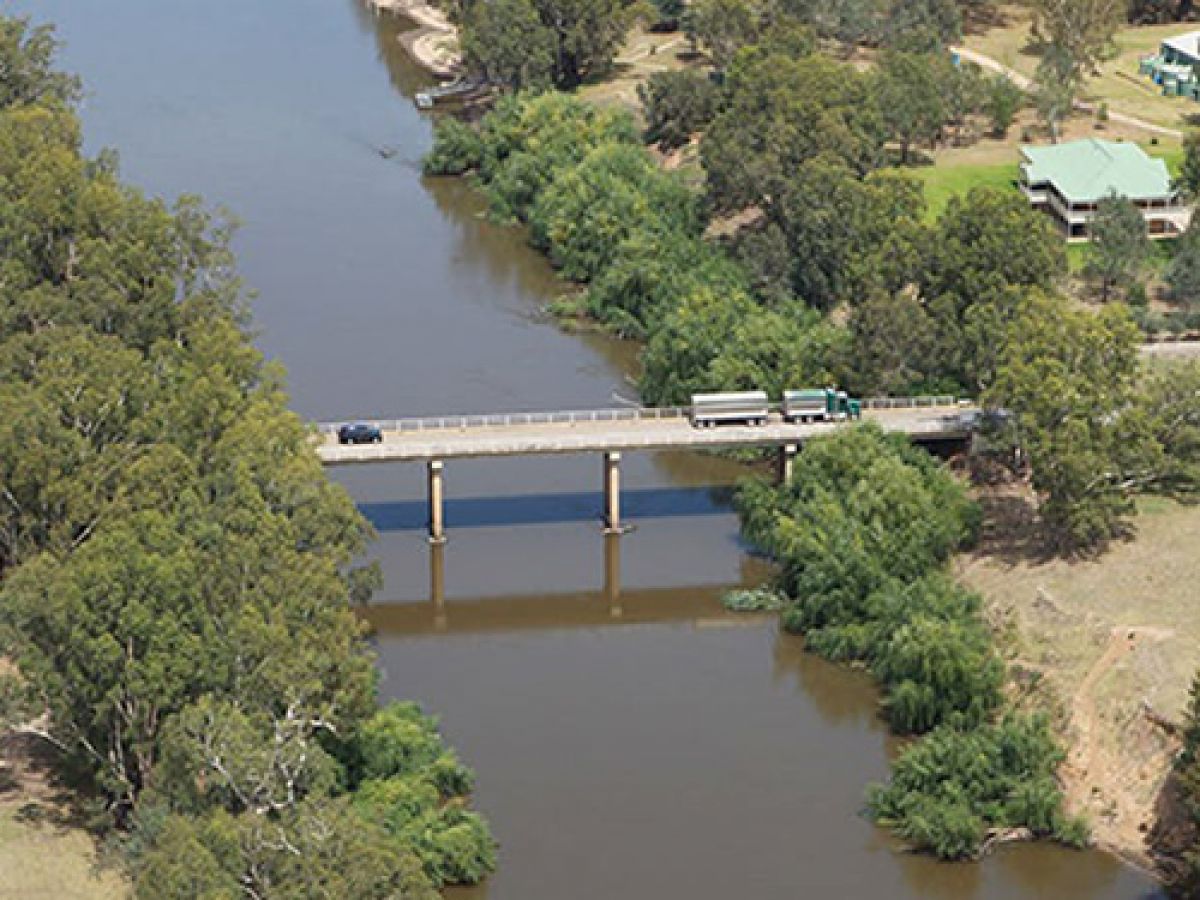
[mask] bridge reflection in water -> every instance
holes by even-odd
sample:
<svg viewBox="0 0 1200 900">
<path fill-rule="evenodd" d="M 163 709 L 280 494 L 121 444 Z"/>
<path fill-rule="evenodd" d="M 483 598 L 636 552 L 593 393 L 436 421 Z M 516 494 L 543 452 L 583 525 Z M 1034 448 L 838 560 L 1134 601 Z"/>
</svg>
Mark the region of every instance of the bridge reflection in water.
<svg viewBox="0 0 1200 900">
<path fill-rule="evenodd" d="M 717 627 L 758 622 L 759 616 L 727 612 L 720 601 L 724 593 L 745 583 L 758 583 L 767 576 L 768 566 L 760 560 L 747 559 L 740 584 L 658 587 L 623 590 L 621 582 L 621 534 L 603 534 L 603 585 L 601 589 L 536 595 L 524 594 L 490 596 L 478 598 L 448 599 L 446 595 L 446 544 L 429 545 L 429 592 L 426 602 L 375 603 L 362 610 L 361 615 L 377 632 L 395 635 L 474 634 L 584 628 L 618 625 L 669 623 L 691 624 L 696 627 Z"/>
</svg>

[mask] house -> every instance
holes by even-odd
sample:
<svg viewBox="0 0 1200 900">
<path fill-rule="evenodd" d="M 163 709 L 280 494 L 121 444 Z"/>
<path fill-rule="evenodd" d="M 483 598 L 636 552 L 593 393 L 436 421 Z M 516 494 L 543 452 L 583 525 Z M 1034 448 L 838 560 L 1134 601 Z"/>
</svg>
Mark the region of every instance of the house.
<svg viewBox="0 0 1200 900">
<path fill-rule="evenodd" d="M 1021 146 L 1020 187 L 1034 208 L 1043 210 L 1053 218 L 1069 242 L 1088 239 L 1088 226 L 1101 199 L 1113 194 L 1129 199 L 1141 210 L 1151 237 L 1170 237 L 1180 235 L 1186 228 L 1192 213 L 1173 184 L 1164 161 L 1148 156 L 1137 144 L 1089 138 L 1048 146 Z"/>
<path fill-rule="evenodd" d="M 1164 63 L 1171 65 L 1184 65 L 1191 67 L 1200 62 L 1200 31 L 1194 31 L 1165 39 L 1161 42 L 1159 54 Z"/>
<path fill-rule="evenodd" d="M 1139 65 L 1140 73 L 1149 77 L 1162 88 L 1163 94 L 1171 96 L 1183 96 L 1200 101 L 1200 81 L 1197 77 L 1196 67 L 1200 60 L 1200 31 L 1194 31 L 1164 39 L 1161 43 L 1158 53 L 1141 58 Z"/>
</svg>

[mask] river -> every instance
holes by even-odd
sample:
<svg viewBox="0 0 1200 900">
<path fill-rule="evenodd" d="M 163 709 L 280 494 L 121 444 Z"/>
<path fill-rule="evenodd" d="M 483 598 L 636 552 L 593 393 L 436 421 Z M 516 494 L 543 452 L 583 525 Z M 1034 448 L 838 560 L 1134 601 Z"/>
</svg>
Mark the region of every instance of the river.
<svg viewBox="0 0 1200 900">
<path fill-rule="evenodd" d="M 1007 849 L 979 865 L 946 865 L 901 853 L 859 814 L 864 784 L 884 776 L 891 742 L 875 714 L 876 695 L 864 677 L 811 658 L 767 619 L 733 617 L 719 607 L 723 589 L 760 579 L 762 568 L 744 552 L 728 502 L 737 467 L 695 456 L 628 454 L 623 463 L 626 512 L 636 531 L 606 542 L 599 529 L 600 460 L 591 457 L 451 463 L 447 468 L 449 544 L 434 554 L 423 539 L 423 472 L 418 466 L 384 466 L 337 473 L 380 532 L 372 553 L 383 563 L 387 584 L 373 612 L 385 695 L 418 699 L 441 716 L 444 732 L 479 776 L 476 798 L 500 841 L 500 871 L 484 887 L 450 892 L 457 900 L 610 900 L 616 898 L 964 897 L 1132 898 L 1154 895 L 1153 883 L 1107 856 L 1038 845 Z M 89 149 L 119 147 L 125 176 L 155 195 L 193 191 L 233 209 L 245 224 L 236 242 L 266 353 L 286 362 L 297 412 L 314 419 L 606 406 L 632 393 L 627 377 L 636 357 L 628 345 L 565 334 L 540 320 L 537 310 L 561 288 L 518 232 L 485 223 L 478 198 L 461 182 L 425 182 L 418 167 L 432 130 L 408 99 L 425 80 L 396 46 L 397 20 L 376 18 L 353 0 L 9 0 L 4 7 L 59 24 L 66 66 L 82 74 L 88 89 L 83 111 Z"/>
</svg>

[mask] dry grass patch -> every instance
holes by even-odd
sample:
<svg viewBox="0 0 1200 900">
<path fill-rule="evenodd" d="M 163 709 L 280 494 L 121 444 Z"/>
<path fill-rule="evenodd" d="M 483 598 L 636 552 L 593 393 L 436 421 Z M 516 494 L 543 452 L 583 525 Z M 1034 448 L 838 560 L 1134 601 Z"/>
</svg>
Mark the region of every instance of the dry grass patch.
<svg viewBox="0 0 1200 900">
<path fill-rule="evenodd" d="M 601 105 L 619 105 L 631 110 L 641 122 L 641 105 L 636 88 L 656 72 L 695 68 L 699 69 L 708 68 L 705 59 L 692 54 L 690 44 L 682 31 L 671 33 L 653 32 L 639 26 L 630 31 L 624 45 L 614 60 L 613 70 L 603 80 L 587 84 L 579 90 L 581 99 Z"/>
<path fill-rule="evenodd" d="M 96 853 L 92 838 L 82 830 L 56 824 L 51 820 L 31 821 L 23 811 L 33 811 L 36 807 L 26 808 L 27 800 L 2 800 L 0 805 L 0 898 L 7 900 L 105 900 L 130 897 L 129 885 L 112 870 L 96 871 Z"/>
<path fill-rule="evenodd" d="M 1063 774 L 1071 808 L 1089 815 L 1100 843 L 1134 860 L 1145 860 L 1144 831 L 1153 824 L 1155 802 L 1176 750 L 1176 740 L 1160 722 L 1179 720 L 1190 682 L 1200 665 L 1200 508 L 1153 498 L 1141 501 L 1136 536 L 1093 560 L 1069 562 L 1060 560 L 1038 561 L 1025 498 L 1014 492 L 988 501 L 1005 506 L 1005 532 L 959 563 L 962 578 L 985 596 L 989 616 L 1004 637 L 1017 670 L 1039 685 L 1044 698 L 1059 712 L 1070 752 Z"/>
<path fill-rule="evenodd" d="M 44 745 L 33 738 L 22 738 L 8 735 L 0 739 L 0 900 L 105 900 L 130 897 L 129 883 L 113 869 L 98 869 L 95 841 L 88 832 L 72 823 L 70 797 L 56 786 L 50 777 Z"/>
</svg>

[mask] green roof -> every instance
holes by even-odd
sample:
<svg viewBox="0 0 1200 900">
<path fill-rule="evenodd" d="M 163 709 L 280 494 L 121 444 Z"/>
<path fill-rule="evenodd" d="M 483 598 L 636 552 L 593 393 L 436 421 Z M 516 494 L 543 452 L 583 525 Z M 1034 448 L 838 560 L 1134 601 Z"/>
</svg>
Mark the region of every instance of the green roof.
<svg viewBox="0 0 1200 900">
<path fill-rule="evenodd" d="M 1088 138 L 1051 146 L 1022 146 L 1021 152 L 1025 160 L 1022 164 L 1028 185 L 1050 182 L 1070 202 L 1094 202 L 1112 193 L 1132 199 L 1165 198 L 1174 195 L 1170 177 L 1164 160 L 1150 157 L 1137 144 Z"/>
</svg>

